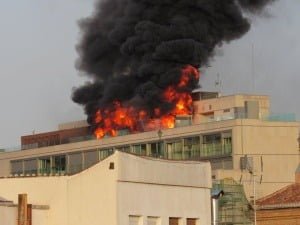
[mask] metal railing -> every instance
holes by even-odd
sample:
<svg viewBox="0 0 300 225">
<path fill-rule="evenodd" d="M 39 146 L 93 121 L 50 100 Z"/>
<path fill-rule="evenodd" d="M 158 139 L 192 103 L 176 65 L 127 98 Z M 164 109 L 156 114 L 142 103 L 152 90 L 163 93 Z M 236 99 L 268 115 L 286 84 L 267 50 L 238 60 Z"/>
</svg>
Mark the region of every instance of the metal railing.
<svg viewBox="0 0 300 225">
<path fill-rule="evenodd" d="M 211 157 L 226 156 L 231 154 L 232 152 L 232 144 L 226 144 L 216 143 L 213 143 L 209 144 L 202 144 L 202 145 L 200 149 L 200 157 Z"/>
<path fill-rule="evenodd" d="M 283 113 L 279 114 L 273 113 L 266 116 L 261 119 L 265 121 L 278 122 L 294 122 L 298 121 L 296 119 L 296 115 L 293 113 Z"/>
</svg>

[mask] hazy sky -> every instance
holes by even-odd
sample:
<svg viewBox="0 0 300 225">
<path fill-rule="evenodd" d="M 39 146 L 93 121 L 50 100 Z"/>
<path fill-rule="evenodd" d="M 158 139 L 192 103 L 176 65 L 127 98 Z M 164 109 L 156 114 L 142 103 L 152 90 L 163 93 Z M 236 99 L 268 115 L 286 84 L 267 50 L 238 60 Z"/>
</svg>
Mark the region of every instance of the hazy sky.
<svg viewBox="0 0 300 225">
<path fill-rule="evenodd" d="M 34 131 L 39 132 L 48 131 L 56 129 L 58 123 L 85 119 L 81 108 L 73 103 L 70 98 L 72 87 L 85 83 L 85 78 L 79 76 L 74 67 L 74 63 L 77 57 L 75 46 L 79 39 L 80 33 L 77 24 L 78 20 L 91 14 L 94 2 L 93 0 L 29 0 L 25 1 L 9 0 L 1 0 L 0 5 L 0 99 L 1 103 L 0 118 L 0 148 L 20 145 L 19 139 L 21 135 L 30 134 Z M 201 85 L 207 90 L 221 89 L 224 94 L 241 93 L 254 93 L 266 94 L 271 96 L 273 112 L 295 112 L 300 119 L 300 106 L 298 102 L 300 78 L 299 74 L 300 68 L 300 0 L 280 0 L 268 8 L 268 12 L 259 17 L 252 18 L 253 24 L 251 31 L 241 39 L 222 46 L 210 67 L 202 76 Z M 219 73 L 222 84 L 221 88 L 213 86 Z M 254 63 L 254 74 L 250 71 Z M 254 60 L 252 64 L 252 45 Z"/>
</svg>

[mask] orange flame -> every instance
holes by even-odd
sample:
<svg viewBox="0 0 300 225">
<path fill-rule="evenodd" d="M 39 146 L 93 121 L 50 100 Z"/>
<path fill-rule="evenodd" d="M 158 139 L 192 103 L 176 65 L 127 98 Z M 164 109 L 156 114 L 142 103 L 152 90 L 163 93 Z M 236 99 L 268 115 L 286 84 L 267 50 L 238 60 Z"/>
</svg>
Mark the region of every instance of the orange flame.
<svg viewBox="0 0 300 225">
<path fill-rule="evenodd" d="M 191 94 L 186 91 L 181 91 L 189 84 L 192 79 L 197 81 L 201 75 L 195 67 L 188 65 L 183 68 L 180 79 L 177 85 L 171 85 L 166 88 L 162 96 L 162 100 L 175 106 L 168 114 L 162 115 L 160 107 L 153 109 L 153 115 L 158 119 L 151 119 L 149 114 L 144 110 L 138 110 L 132 106 L 128 107 L 122 106 L 121 102 L 115 101 L 113 105 L 113 109 L 98 110 L 95 114 L 94 121 L 98 126 L 94 132 L 97 139 L 100 139 L 107 135 L 112 136 L 117 136 L 117 130 L 124 129 L 128 129 L 133 132 L 139 130 L 141 125 L 148 129 L 153 129 L 157 128 L 157 121 L 159 120 L 160 128 L 174 128 L 176 115 L 186 115 L 192 113 L 192 99 Z"/>
</svg>

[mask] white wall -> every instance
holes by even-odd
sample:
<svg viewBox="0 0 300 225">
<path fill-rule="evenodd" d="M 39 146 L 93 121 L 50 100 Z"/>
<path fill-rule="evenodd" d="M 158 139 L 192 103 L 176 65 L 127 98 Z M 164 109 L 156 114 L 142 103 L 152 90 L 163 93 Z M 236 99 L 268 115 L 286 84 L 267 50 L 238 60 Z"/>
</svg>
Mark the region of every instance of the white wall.
<svg viewBox="0 0 300 225">
<path fill-rule="evenodd" d="M 9 207 L 4 205 L 0 205 L 0 224 L 3 225 L 16 225 L 17 223 L 17 208 L 15 207 Z"/>
<path fill-rule="evenodd" d="M 129 215 L 137 215 L 142 217 L 144 225 L 146 225 L 147 220 L 147 216 L 160 217 L 161 221 L 161 225 L 169 225 L 169 217 L 177 217 L 182 218 L 180 225 L 186 225 L 186 218 L 198 218 L 200 224 L 211 224 L 210 194 L 211 182 L 211 170 L 210 163 L 206 162 L 178 161 L 154 159 L 145 159 L 127 154 L 119 153 L 123 157 L 119 157 L 118 170 L 118 183 L 117 188 L 118 204 L 118 225 L 129 225 Z"/>
<path fill-rule="evenodd" d="M 16 205 L 12 206 L 2 205 L 0 205 L 0 224 L 3 225 L 16 225 L 17 223 L 18 210 Z M 32 218 L 34 218 L 32 222 L 32 225 L 48 225 L 48 209 L 32 209 Z"/>
<path fill-rule="evenodd" d="M 210 224 L 210 198 L 211 178 L 210 164 L 206 162 L 177 162 L 142 158 L 118 152 L 90 168 L 74 176 L 46 177 L 0 178 L 0 196 L 16 203 L 19 193 L 28 193 L 28 203 L 35 205 L 47 205 L 51 208 L 47 210 L 34 211 L 33 218 L 33 225 L 127 225 L 128 217 L 131 213 L 137 213 L 148 216 L 162 216 L 166 222 L 168 216 L 192 217 L 199 218 L 205 224 Z M 110 163 L 114 163 L 114 169 L 109 169 Z M 3 223 L 0 216 L 0 225 L 11 225 Z M 3 208 L 1 212 L 5 213 Z M 6 220 L 11 219 L 9 216 Z"/>
<path fill-rule="evenodd" d="M 201 225 L 207 225 L 211 224 L 210 197 L 210 189 L 174 186 L 152 185 L 120 182 L 118 185 L 118 211 L 119 225 L 128 225 L 129 215 L 137 215 L 142 216 L 143 224 L 146 225 L 147 220 L 147 216 L 159 217 L 161 220 L 161 225 L 169 225 L 169 217 L 178 217 L 183 219 L 181 225 L 186 225 L 186 218 L 198 218 Z"/>
</svg>

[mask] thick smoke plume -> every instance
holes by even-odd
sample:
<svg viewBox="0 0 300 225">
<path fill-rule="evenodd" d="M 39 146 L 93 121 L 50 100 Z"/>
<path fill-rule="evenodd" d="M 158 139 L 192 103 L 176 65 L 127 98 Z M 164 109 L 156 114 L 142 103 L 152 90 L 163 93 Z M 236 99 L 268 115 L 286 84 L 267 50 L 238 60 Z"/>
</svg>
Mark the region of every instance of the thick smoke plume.
<svg viewBox="0 0 300 225">
<path fill-rule="evenodd" d="M 214 48 L 218 45 L 239 38 L 249 30 L 251 24 L 243 15 L 243 11 L 257 12 L 274 0 L 102 0 L 96 5 L 96 9 L 92 17 L 80 21 L 80 26 L 82 33 L 82 39 L 77 48 L 80 57 L 77 63 L 77 68 L 85 73 L 92 80 L 83 86 L 76 89 L 73 93 L 72 100 L 84 106 L 89 122 L 95 130 L 102 123 L 94 118 L 99 110 L 113 110 L 115 101 L 121 102 L 122 106 L 133 106 L 138 109 L 144 109 L 150 118 L 157 116 L 154 109 L 160 108 L 162 115 L 170 113 L 174 103 L 165 101 L 163 97 L 165 89 L 171 86 L 178 86 L 182 77 L 182 70 L 188 66 L 192 66 L 198 69 L 205 66 L 214 53 Z M 190 92 L 198 86 L 198 77 L 191 77 L 183 88 L 178 88 L 177 92 Z"/>
</svg>

